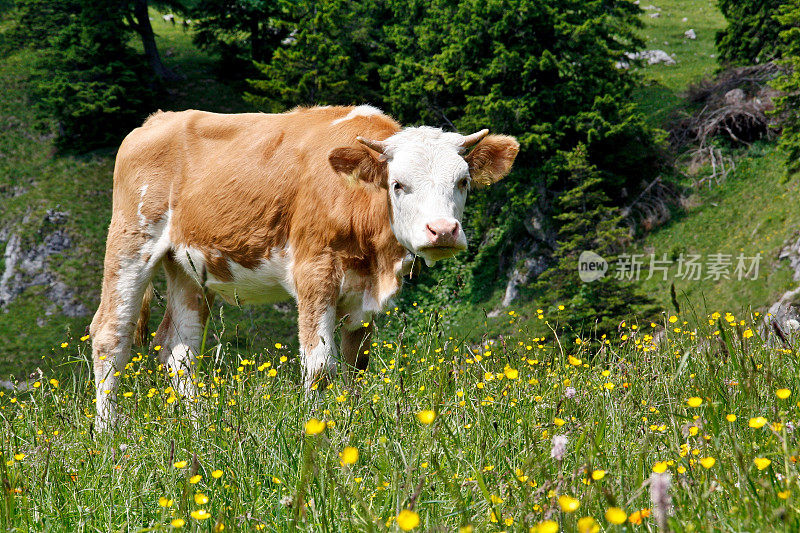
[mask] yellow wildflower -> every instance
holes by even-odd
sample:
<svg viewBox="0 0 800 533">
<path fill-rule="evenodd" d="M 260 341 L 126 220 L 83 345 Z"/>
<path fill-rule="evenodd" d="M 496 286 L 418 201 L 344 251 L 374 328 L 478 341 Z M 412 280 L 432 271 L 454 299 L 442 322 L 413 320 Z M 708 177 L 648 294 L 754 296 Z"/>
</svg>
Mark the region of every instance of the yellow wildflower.
<svg viewBox="0 0 800 533">
<path fill-rule="evenodd" d="M 623 509 L 616 507 L 612 507 L 607 510 L 605 514 L 606 520 L 614 524 L 622 524 L 627 520 L 627 515 Z"/>
<path fill-rule="evenodd" d="M 558 501 L 562 511 L 567 512 L 573 512 L 577 510 L 580 506 L 580 501 L 574 498 L 567 495 L 563 495 L 559 497 Z"/>
<path fill-rule="evenodd" d="M 417 419 L 423 424 L 429 425 L 433 422 L 436 416 L 435 412 L 432 410 L 424 410 L 417 413 Z"/>
<path fill-rule="evenodd" d="M 420 522 L 419 515 L 415 512 L 409 509 L 405 509 L 399 513 L 396 520 L 399 527 L 404 531 L 410 531 L 418 526 Z"/>
</svg>

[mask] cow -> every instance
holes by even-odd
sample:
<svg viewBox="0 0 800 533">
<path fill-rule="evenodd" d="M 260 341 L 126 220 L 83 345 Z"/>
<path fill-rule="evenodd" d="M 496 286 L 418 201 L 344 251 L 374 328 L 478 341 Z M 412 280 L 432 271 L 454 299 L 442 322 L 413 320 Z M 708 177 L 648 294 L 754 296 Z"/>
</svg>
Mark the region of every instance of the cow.
<svg viewBox="0 0 800 533">
<path fill-rule="evenodd" d="M 114 168 L 112 214 L 108 233 L 100 304 L 90 326 L 97 397 L 96 427 L 103 430 L 116 420 L 115 396 L 134 338 L 145 343 L 152 279 L 158 267 L 163 267 L 167 281 L 165 314 L 153 340 L 180 396 L 195 395 L 193 365 L 213 296 L 239 304 L 274 302 L 292 298 L 297 302 L 300 355 L 304 385 L 309 391 L 335 377 L 338 356 L 334 340 L 337 324 L 341 324 L 341 360 L 350 373 L 367 367 L 373 314 L 384 308 L 397 291 L 417 256 L 430 265 L 468 248 L 461 220 L 468 191 L 494 184 L 510 171 L 520 146 L 512 136 L 490 135 L 485 129 L 467 136 L 428 126 L 402 128 L 394 119 L 370 105 L 351 107 L 307 107 L 280 114 L 218 114 L 194 110 L 156 113 L 126 137 L 119 148 Z"/>
</svg>

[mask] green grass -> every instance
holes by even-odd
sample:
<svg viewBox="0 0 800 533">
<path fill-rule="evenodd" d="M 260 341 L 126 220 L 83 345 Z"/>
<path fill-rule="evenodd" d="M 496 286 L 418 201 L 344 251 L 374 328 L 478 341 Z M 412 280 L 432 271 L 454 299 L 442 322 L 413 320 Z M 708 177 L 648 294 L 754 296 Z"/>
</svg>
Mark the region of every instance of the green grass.
<svg viewBox="0 0 800 533">
<path fill-rule="evenodd" d="M 651 328 L 627 326 L 601 351 L 585 343 L 562 346 L 551 336 L 533 339 L 523 331 L 485 348 L 471 347 L 449 338 L 447 330 L 425 327 L 434 318 L 430 310 L 387 320 L 410 321 L 414 328 L 402 338 L 381 335 L 371 349 L 374 369 L 349 388 L 338 378 L 317 402 L 300 391 L 294 354 L 283 347 L 247 356 L 222 348 L 226 367 L 213 364 L 214 347 L 197 364 L 196 382 L 204 384 L 196 401 L 176 397 L 151 354 L 136 358 L 125 372 L 120 400 L 121 421 L 115 432 L 93 434 L 94 389 L 88 374 L 87 345 L 75 339 L 60 355 L 76 360 L 82 371 L 56 384 L 47 373 L 30 392 L 0 397 L 0 475 L 4 488 L 0 501 L 0 522 L 5 530 L 90 531 L 161 531 L 179 518 L 190 531 L 228 530 L 395 531 L 419 518 L 418 530 L 525 531 L 551 519 L 565 531 L 576 531 L 579 518 L 591 516 L 603 531 L 652 531 L 658 529 L 649 484 L 653 470 L 670 474 L 668 521 L 672 531 L 792 531 L 800 527 L 797 504 L 800 444 L 791 424 L 797 424 L 800 375 L 796 350 L 764 345 L 747 318 L 709 316 L 712 326 L 685 332 L 683 319 L 663 323 L 668 332 L 662 344 L 652 345 Z M 646 515 L 641 524 L 614 525 L 605 516 L 612 507 L 623 518 L 637 511 Z M 342 466 L 339 455 L 347 446 L 358 450 L 358 461 Z M 567 437 L 563 459 L 552 458 L 555 436 Z M 311 418 L 325 422 L 321 433 L 310 435 L 306 424 Z M 421 423 L 416 415 L 431 409 L 437 414 L 431 425 Z M 186 419 L 189 402 L 197 412 L 196 427 Z M 751 428 L 748 420 L 764 416 L 765 427 Z M 788 400 L 775 397 L 779 388 L 792 391 Z M 558 316 L 545 318 L 557 329 Z"/>
<path fill-rule="evenodd" d="M 677 263 L 670 270 L 667 283 L 655 278 L 643 283 L 643 288 L 665 309 L 671 309 L 669 284 L 673 281 L 680 301 L 704 310 L 710 304 L 714 309 L 736 312 L 752 308 L 763 310 L 794 286 L 787 261 L 778 261 L 779 252 L 785 243 L 800 227 L 800 206 L 796 201 L 799 186 L 797 182 L 783 182 L 782 155 L 773 145 L 758 145 L 739 158 L 734 175 L 721 184 L 700 189 L 687 199 L 687 209 L 658 230 L 645 237 L 633 252 L 661 258 L 665 253 L 673 261 L 680 255 L 700 254 L 705 262 L 710 254 L 719 253 L 735 257 L 742 252 L 747 257 L 762 254 L 758 278 L 754 280 L 722 279 L 685 280 L 677 277 Z"/>
<path fill-rule="evenodd" d="M 764 310 L 793 286 L 788 264 L 777 259 L 780 249 L 800 226 L 800 212 L 796 200 L 797 182 L 784 183 L 781 179 L 783 172 L 783 155 L 771 144 L 761 143 L 749 148 L 725 151 L 736 159 L 736 169 L 725 182 L 688 191 L 689 197 L 684 210 L 676 211 L 672 220 L 639 240 L 628 253 L 661 256 L 665 254 L 674 261 L 681 254 L 700 254 L 705 258 L 714 253 L 751 256 L 761 252 L 760 272 L 757 281 L 719 280 L 686 281 L 676 278 L 677 266 L 673 267 L 666 282 L 654 279 L 643 281 L 642 288 L 664 309 L 674 309 L 670 296 L 670 285 L 674 280 L 679 303 L 702 310 L 710 307 L 738 312 L 748 309 Z M 654 125 L 662 126 L 675 114 L 692 108 L 681 96 L 689 84 L 712 75 L 718 68 L 714 42 L 716 31 L 724 27 L 725 21 L 713 1 L 680 1 L 642 2 L 642 6 L 653 4 L 661 8 L 661 17 L 652 20 L 649 9 L 642 18 L 648 49 L 659 48 L 676 55 L 677 64 L 672 66 L 658 65 L 643 67 L 639 73 L 645 78 L 645 86 L 636 93 L 637 102 Z M 698 35 L 696 40 L 685 40 L 682 33 L 692 27 Z M 711 169 L 702 169 L 700 178 Z M 691 185 L 688 178 L 680 184 Z"/>
</svg>

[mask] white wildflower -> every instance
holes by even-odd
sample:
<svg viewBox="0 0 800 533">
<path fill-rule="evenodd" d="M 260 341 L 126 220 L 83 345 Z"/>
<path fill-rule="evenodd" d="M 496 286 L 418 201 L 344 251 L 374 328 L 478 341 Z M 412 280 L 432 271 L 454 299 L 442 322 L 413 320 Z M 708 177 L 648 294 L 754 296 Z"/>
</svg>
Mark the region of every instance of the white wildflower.
<svg viewBox="0 0 800 533">
<path fill-rule="evenodd" d="M 568 442 L 568 438 L 563 435 L 555 435 L 552 440 L 551 458 L 552 458 L 558 461 L 562 460 L 566 454 L 566 447 Z"/>
</svg>

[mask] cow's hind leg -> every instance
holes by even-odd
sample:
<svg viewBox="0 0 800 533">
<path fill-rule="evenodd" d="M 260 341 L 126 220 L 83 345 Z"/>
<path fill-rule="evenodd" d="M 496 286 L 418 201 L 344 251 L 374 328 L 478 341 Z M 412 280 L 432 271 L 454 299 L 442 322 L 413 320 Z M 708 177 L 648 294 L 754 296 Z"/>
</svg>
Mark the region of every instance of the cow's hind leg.
<svg viewBox="0 0 800 533">
<path fill-rule="evenodd" d="M 367 369 L 369 361 L 369 351 L 372 334 L 374 329 L 372 320 L 365 328 L 361 323 L 353 327 L 346 323 L 343 326 L 341 330 L 341 348 L 342 358 L 347 367 L 346 375 L 348 381 L 352 383 L 357 373 Z"/>
<path fill-rule="evenodd" d="M 100 305 L 90 327 L 96 390 L 97 429 L 103 431 L 116 420 L 116 394 L 121 377 L 129 360 L 133 333 L 139 317 L 146 288 L 150 282 L 155 268 L 160 259 L 147 248 L 147 239 L 142 235 L 126 227 L 124 221 L 113 218 L 110 227 L 104 265 L 104 274 Z"/>
<path fill-rule="evenodd" d="M 173 382 L 173 388 L 176 394 L 185 399 L 190 408 L 197 395 L 195 357 L 199 353 L 203 330 L 209 312 L 210 300 L 196 280 L 187 275 L 176 261 L 168 256 L 163 262 L 167 280 L 167 306 L 164 317 L 155 336 L 154 343 L 161 346 L 159 354 L 161 361 L 165 364 Z"/>
</svg>

